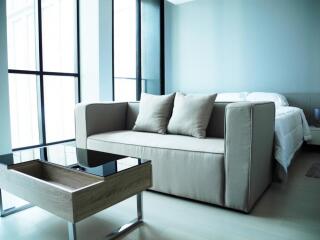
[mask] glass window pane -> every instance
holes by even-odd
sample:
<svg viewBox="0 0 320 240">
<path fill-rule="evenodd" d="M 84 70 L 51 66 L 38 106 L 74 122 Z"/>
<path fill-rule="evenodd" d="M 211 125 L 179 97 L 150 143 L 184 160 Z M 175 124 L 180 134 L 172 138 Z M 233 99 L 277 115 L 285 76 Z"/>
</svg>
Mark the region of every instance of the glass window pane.
<svg viewBox="0 0 320 240">
<path fill-rule="evenodd" d="M 71 72 L 73 73 L 77 71 L 76 64 L 77 49 L 76 36 L 77 32 L 76 23 L 76 0 L 42 0 L 42 22 L 43 44 L 43 61 L 44 71 L 65 72 Z"/>
<path fill-rule="evenodd" d="M 118 0 L 114 2 L 114 59 L 115 77 L 127 77 L 136 78 L 136 0 Z"/>
<path fill-rule="evenodd" d="M 8 61 L 9 69 L 32 70 L 37 70 L 37 50 L 38 46 L 37 41 L 37 27 L 37 14 L 35 14 L 36 5 L 34 0 L 11 0 L 7 2 L 7 24 L 8 56 Z"/>
<path fill-rule="evenodd" d="M 76 101 L 76 87 L 75 82 L 77 79 L 73 77 L 49 76 L 44 76 L 44 103 L 45 111 L 46 131 L 47 143 L 71 139 L 75 138 L 74 109 Z"/>
<path fill-rule="evenodd" d="M 142 79 L 146 79 L 146 92 L 153 94 L 161 94 L 160 67 L 160 24 L 160 4 L 161 0 L 142 0 L 141 3 L 141 67 L 141 71 Z"/>
<path fill-rule="evenodd" d="M 119 79 L 115 79 L 115 100 L 119 101 L 123 99 L 124 96 L 127 100 L 136 100 L 135 84 L 136 86 L 135 80 L 122 79 L 125 78 L 136 78 L 136 0 L 118 0 L 114 2 L 114 72 L 115 78 L 121 78 Z"/>
<path fill-rule="evenodd" d="M 11 125 L 12 144 L 13 148 L 17 148 L 29 146 L 36 145 L 40 144 L 39 137 L 38 109 L 37 84 L 37 78 L 35 75 L 9 74 L 9 87 L 10 103 Z"/>
<path fill-rule="evenodd" d="M 116 78 L 114 79 L 115 89 L 115 101 L 135 101 L 136 99 L 136 79 Z M 143 80 L 141 82 L 141 88 L 142 92 L 146 92 L 146 82 L 147 81 Z"/>
<path fill-rule="evenodd" d="M 114 94 L 115 92 L 115 101 L 134 101 L 136 98 L 136 81 L 135 79 L 131 79 L 115 78 L 114 81 L 115 88 Z"/>
</svg>

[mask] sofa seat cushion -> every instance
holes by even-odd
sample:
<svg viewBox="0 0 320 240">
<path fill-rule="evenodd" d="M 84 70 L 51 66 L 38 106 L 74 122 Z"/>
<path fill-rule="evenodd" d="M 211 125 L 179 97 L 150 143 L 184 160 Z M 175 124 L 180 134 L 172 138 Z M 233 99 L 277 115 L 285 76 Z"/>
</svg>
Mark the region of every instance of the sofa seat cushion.
<svg viewBox="0 0 320 240">
<path fill-rule="evenodd" d="M 87 145 L 88 149 L 152 160 L 153 182 L 153 190 L 166 193 L 214 204 L 224 205 L 224 139 L 216 138 L 212 138 L 198 139 L 193 137 L 177 135 L 164 135 L 152 133 L 138 132 L 127 130 L 123 131 L 116 131 L 93 135 L 87 138 Z"/>
<path fill-rule="evenodd" d="M 199 139 L 187 136 L 173 135 L 162 135 L 153 133 L 139 132 L 128 130 L 123 130 L 119 131 L 115 131 L 92 135 L 88 137 L 88 149 L 94 149 L 103 147 L 107 152 L 111 151 L 120 154 L 120 152 L 125 155 L 143 158 L 143 153 L 146 148 L 153 148 L 164 151 L 173 150 L 199 153 L 224 154 L 224 139 L 216 138 L 211 138 Z M 125 150 L 129 148 L 133 150 L 132 152 Z"/>
</svg>

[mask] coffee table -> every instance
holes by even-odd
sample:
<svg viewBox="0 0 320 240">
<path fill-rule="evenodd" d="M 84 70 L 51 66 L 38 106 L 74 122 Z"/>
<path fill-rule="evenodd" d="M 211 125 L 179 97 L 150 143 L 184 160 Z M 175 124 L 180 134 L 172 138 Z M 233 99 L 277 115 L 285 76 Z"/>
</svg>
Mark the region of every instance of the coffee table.
<svg viewBox="0 0 320 240">
<path fill-rule="evenodd" d="M 143 222 L 142 199 L 142 192 L 152 186 L 152 171 L 151 162 L 144 160 L 113 154 L 77 148 L 72 146 L 58 145 L 54 146 L 16 152 L 12 154 L 0 156 L 0 216 L 4 217 L 33 206 L 37 206 L 67 221 L 69 239 L 74 240 L 77 238 L 76 231 L 76 223 L 117 203 L 135 195 L 137 198 L 137 218 L 119 228 L 113 232 L 107 235 L 107 239 L 113 239 L 126 232 L 130 231 L 139 224 Z M 1 189 L 13 194 L 31 203 L 18 208 L 4 209 L 2 202 Z"/>
</svg>

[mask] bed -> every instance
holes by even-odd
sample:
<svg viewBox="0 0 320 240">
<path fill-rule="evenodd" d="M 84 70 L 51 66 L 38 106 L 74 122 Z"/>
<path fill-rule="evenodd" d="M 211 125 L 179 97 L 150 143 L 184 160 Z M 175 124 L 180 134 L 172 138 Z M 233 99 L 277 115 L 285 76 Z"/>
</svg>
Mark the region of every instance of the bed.
<svg viewBox="0 0 320 240">
<path fill-rule="evenodd" d="M 228 101 L 232 102 L 237 101 L 273 101 L 276 107 L 275 128 L 274 155 L 276 162 L 276 175 L 281 180 L 285 180 L 287 176 L 289 167 L 293 159 L 295 154 L 301 147 L 304 141 L 308 141 L 311 140 L 311 135 L 308 123 L 302 109 L 295 107 L 289 105 L 286 99 L 283 95 L 275 93 L 254 92 L 252 93 L 243 92 L 239 93 L 219 93 L 216 101 Z"/>
<path fill-rule="evenodd" d="M 275 131 L 274 152 L 274 156 L 281 169 L 278 169 L 280 177 L 284 177 L 282 175 L 287 175 L 288 169 L 296 152 L 299 150 L 304 141 L 308 141 L 311 140 L 311 134 L 308 123 L 304 114 L 303 110 L 299 108 L 290 106 L 276 107 Z"/>
</svg>

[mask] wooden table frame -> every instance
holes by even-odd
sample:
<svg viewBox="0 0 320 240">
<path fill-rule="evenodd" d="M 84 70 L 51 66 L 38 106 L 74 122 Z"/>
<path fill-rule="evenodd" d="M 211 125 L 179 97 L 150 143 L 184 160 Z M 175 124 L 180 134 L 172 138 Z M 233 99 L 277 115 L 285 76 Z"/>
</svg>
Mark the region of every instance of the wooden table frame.
<svg viewBox="0 0 320 240">
<path fill-rule="evenodd" d="M 143 222 L 143 197 L 142 192 L 152 186 L 152 168 L 150 162 L 145 163 L 104 178 L 94 176 L 64 167 L 48 163 L 40 162 L 47 168 L 52 170 L 52 174 L 62 174 L 54 177 L 64 177 L 66 181 L 66 174 L 70 174 L 71 178 L 79 174 L 84 178 L 97 178 L 96 182 L 90 185 L 78 189 L 74 191 L 62 188 L 51 183 L 46 183 L 44 180 L 25 174 L 25 172 L 19 170 L 32 167 L 31 161 L 8 166 L 8 169 L 0 168 L 0 216 L 5 217 L 33 206 L 37 206 L 54 214 L 66 220 L 68 228 L 68 234 L 69 240 L 77 240 L 76 223 L 117 203 L 136 195 L 137 211 L 137 217 L 130 222 L 120 227 L 113 232 L 107 235 L 107 239 L 114 239 L 125 233 L 130 231 Z M 8 209 L 4 208 L 2 199 L 1 188 L 29 202 L 29 204 L 20 207 L 16 207 Z M 57 191 L 55 196 L 45 192 L 52 192 Z M 87 201 L 89 197 L 91 201 Z M 39 163 L 32 163 L 35 165 Z M 32 188 L 27 186 L 33 186 Z"/>
</svg>

